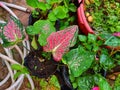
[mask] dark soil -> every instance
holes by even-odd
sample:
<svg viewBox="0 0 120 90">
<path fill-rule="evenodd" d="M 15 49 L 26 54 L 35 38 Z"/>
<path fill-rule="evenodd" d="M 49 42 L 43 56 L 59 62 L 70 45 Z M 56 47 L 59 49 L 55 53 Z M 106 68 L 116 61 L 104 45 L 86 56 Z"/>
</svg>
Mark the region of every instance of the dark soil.
<svg viewBox="0 0 120 90">
<path fill-rule="evenodd" d="M 25 56 L 25 61 L 24 65 L 29 69 L 32 74 L 33 75 L 34 75 L 41 78 L 46 78 L 53 74 L 54 74 L 54 73 L 56 70 L 58 65 L 57 62 L 56 62 L 53 60 L 46 60 L 45 58 L 41 57 L 41 54 L 39 50 L 37 51 L 33 51 L 28 54 L 26 58 Z"/>
</svg>

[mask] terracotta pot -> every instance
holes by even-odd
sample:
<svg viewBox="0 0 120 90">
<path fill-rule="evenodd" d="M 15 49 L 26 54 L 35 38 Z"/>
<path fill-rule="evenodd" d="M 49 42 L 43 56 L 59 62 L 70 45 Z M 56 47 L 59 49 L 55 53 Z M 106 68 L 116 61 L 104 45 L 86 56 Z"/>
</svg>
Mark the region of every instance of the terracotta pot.
<svg viewBox="0 0 120 90">
<path fill-rule="evenodd" d="M 95 34 L 94 33 L 94 32 L 90 26 L 86 18 L 84 9 L 84 5 L 85 1 L 84 3 L 85 0 L 78 0 L 78 4 L 79 2 L 80 4 L 77 10 L 78 20 L 78 24 L 82 32 L 87 35 L 89 33 Z"/>
</svg>

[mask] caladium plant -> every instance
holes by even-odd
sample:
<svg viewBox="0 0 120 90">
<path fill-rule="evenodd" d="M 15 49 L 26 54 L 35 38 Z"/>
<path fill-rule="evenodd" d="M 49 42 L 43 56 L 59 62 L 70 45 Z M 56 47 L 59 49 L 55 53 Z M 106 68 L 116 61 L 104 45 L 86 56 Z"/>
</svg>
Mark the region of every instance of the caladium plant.
<svg viewBox="0 0 120 90">
<path fill-rule="evenodd" d="M 11 46 L 23 40 L 24 38 L 25 40 L 25 34 L 23 30 L 24 30 L 23 27 L 23 26 L 19 20 L 12 16 L 11 16 L 10 20 L 6 23 L 4 24 L 0 24 L 0 29 L 1 27 L 0 33 L 0 37 L 3 41 L 3 46 L 8 47 L 6 46 Z"/>
<path fill-rule="evenodd" d="M 47 43 L 44 47 L 43 45 L 43 50 L 47 52 L 52 52 L 54 60 L 56 61 L 60 61 L 63 55 L 69 48 L 70 47 L 71 47 L 75 44 L 78 31 L 78 26 L 76 25 L 72 25 L 74 26 L 71 26 L 65 29 L 60 31 L 54 32 L 51 34 L 50 35 L 47 39 Z"/>
</svg>

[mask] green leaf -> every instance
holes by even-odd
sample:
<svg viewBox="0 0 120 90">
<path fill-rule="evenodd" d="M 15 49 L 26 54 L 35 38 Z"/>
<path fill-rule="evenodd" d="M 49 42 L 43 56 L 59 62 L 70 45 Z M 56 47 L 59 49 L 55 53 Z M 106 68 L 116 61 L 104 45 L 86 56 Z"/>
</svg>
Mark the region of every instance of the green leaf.
<svg viewBox="0 0 120 90">
<path fill-rule="evenodd" d="M 46 87 L 48 83 L 45 79 L 41 79 L 40 84 L 41 87 Z"/>
<path fill-rule="evenodd" d="M 64 0 L 47 0 L 45 1 L 49 4 L 53 4 L 52 5 L 55 3 L 59 3 L 58 4 L 62 2 Z"/>
<path fill-rule="evenodd" d="M 17 71 L 22 73 L 23 74 L 29 73 L 26 67 L 23 66 L 18 64 L 12 64 L 11 67 L 13 70 L 17 70 Z"/>
<path fill-rule="evenodd" d="M 72 85 L 74 89 L 77 88 L 77 83 L 75 82 L 73 82 Z"/>
<path fill-rule="evenodd" d="M 68 8 L 69 2 L 69 0 L 65 0 L 63 1 L 66 8 Z"/>
<path fill-rule="evenodd" d="M 46 45 L 47 43 L 47 37 L 53 32 L 55 32 L 55 28 L 52 23 L 48 20 L 40 20 L 38 21 L 34 24 L 34 28 L 35 26 L 38 30 L 39 28 L 40 34 L 38 40 L 39 44 L 42 46 Z"/>
<path fill-rule="evenodd" d="M 75 12 L 76 12 L 77 7 L 72 3 L 68 5 L 70 6 L 68 7 L 70 11 Z"/>
<path fill-rule="evenodd" d="M 114 88 L 114 90 L 120 90 L 120 74 L 119 74 L 115 81 Z"/>
<path fill-rule="evenodd" d="M 68 19 L 69 22 L 73 22 L 73 24 L 76 19 L 76 17 L 74 16 L 70 16 Z"/>
<path fill-rule="evenodd" d="M 12 64 L 11 67 L 12 69 L 17 70 L 21 70 L 23 68 L 22 65 L 16 64 Z"/>
<path fill-rule="evenodd" d="M 15 73 L 14 78 L 15 80 L 23 73 L 19 71 Z"/>
<path fill-rule="evenodd" d="M 99 49 L 99 47 L 95 44 L 94 43 L 93 50 L 95 52 L 97 52 Z"/>
<path fill-rule="evenodd" d="M 24 66 L 21 70 L 21 73 L 24 74 L 29 74 L 29 72 L 27 68 L 25 67 Z"/>
<path fill-rule="evenodd" d="M 75 77 L 71 75 L 69 75 L 70 81 L 73 82 L 75 81 Z"/>
<path fill-rule="evenodd" d="M 55 87 L 60 88 L 60 85 L 58 80 L 56 76 L 55 75 L 51 75 L 53 76 L 51 77 L 49 82 L 51 83 L 49 84 L 53 84 Z"/>
<path fill-rule="evenodd" d="M 72 50 L 65 55 L 64 55 L 63 59 L 67 61 L 66 62 L 70 71 L 70 75 L 71 73 L 74 77 L 78 77 L 90 67 L 94 59 L 94 54 L 91 52 L 85 51 L 84 52 L 81 48 L 80 46 L 79 48 L 75 49 Z"/>
<path fill-rule="evenodd" d="M 26 0 L 27 4 L 32 7 L 35 8 L 40 8 L 40 9 L 45 11 L 47 9 L 47 5 L 43 2 L 39 2 L 38 0 Z"/>
<path fill-rule="evenodd" d="M 28 26 L 26 29 L 27 34 L 31 35 L 35 35 L 40 33 L 40 30 L 38 29 L 34 26 Z"/>
<path fill-rule="evenodd" d="M 96 42 L 97 38 L 94 34 L 88 34 L 88 43 L 92 43 Z"/>
<path fill-rule="evenodd" d="M 34 36 L 31 43 L 32 46 L 35 50 L 39 48 L 38 47 Z"/>
<path fill-rule="evenodd" d="M 46 8 L 50 8 L 47 6 L 50 6 L 46 4 L 43 2 L 39 2 L 38 5 L 39 6 L 35 8 L 39 8 L 44 11 L 48 9 Z"/>
<path fill-rule="evenodd" d="M 115 65 L 114 66 L 114 61 L 109 55 L 104 54 L 100 55 L 100 64 L 102 68 L 103 66 L 104 70 L 108 70 L 114 67 Z"/>
<path fill-rule="evenodd" d="M 79 77 L 77 80 L 77 84 L 79 89 L 77 90 L 91 90 L 91 89 L 94 85 L 94 80 L 92 75 L 88 75 L 90 76 Z"/>
<path fill-rule="evenodd" d="M 68 10 L 66 10 L 68 9 L 63 6 L 59 6 L 57 7 L 53 10 L 53 11 L 55 15 L 58 19 L 63 19 L 67 17 Z"/>
<path fill-rule="evenodd" d="M 111 36 L 112 37 L 108 38 L 104 44 L 110 46 L 117 47 L 115 46 L 120 46 L 120 38 L 119 37 Z"/>
<path fill-rule="evenodd" d="M 51 21 L 56 21 L 57 19 L 54 13 L 52 12 L 51 11 L 48 15 L 48 19 Z"/>
<path fill-rule="evenodd" d="M 78 37 L 81 42 L 86 42 L 87 41 L 87 37 L 84 35 L 79 35 Z"/>
<path fill-rule="evenodd" d="M 39 1 L 37 0 L 26 0 L 26 3 L 30 6 L 34 7 L 35 8 L 39 7 L 38 6 Z"/>
<path fill-rule="evenodd" d="M 94 76 L 94 82 L 99 86 L 100 90 L 112 90 L 109 84 L 105 78 L 99 74 L 98 74 Z"/>
</svg>

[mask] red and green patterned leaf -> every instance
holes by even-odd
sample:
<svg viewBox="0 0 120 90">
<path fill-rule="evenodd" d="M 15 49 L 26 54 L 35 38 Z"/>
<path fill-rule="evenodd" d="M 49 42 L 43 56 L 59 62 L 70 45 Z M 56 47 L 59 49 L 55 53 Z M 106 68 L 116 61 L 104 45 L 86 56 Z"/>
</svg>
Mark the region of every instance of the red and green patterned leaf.
<svg viewBox="0 0 120 90">
<path fill-rule="evenodd" d="M 0 33 L 1 32 L 0 38 L 1 37 L 3 41 L 3 45 L 6 46 L 10 46 L 15 44 L 20 41 L 24 39 L 23 27 L 20 21 L 13 17 L 11 17 L 11 18 L 5 25 L 1 26 L 2 31 L 1 29 Z"/>
<path fill-rule="evenodd" d="M 63 30 L 56 32 L 54 32 L 51 34 L 50 35 L 47 39 L 47 45 L 43 47 L 43 50 L 47 52 L 52 52 L 54 60 L 56 61 L 60 61 L 63 55 L 69 48 L 70 47 L 74 45 L 75 44 L 78 31 L 78 26 L 76 25 L 72 25 L 74 26 L 71 26 Z"/>
</svg>

